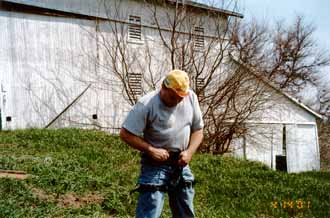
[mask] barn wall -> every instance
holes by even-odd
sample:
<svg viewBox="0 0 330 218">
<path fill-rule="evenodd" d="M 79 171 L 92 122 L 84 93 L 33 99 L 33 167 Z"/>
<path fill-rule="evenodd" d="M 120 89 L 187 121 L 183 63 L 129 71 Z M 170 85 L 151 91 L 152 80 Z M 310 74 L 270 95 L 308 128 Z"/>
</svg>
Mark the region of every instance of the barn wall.
<svg viewBox="0 0 330 218">
<path fill-rule="evenodd" d="M 94 21 L 54 17 L 12 12 L 1 11 L 0 21 L 1 29 L 5 30 L 4 34 L 1 34 L 2 49 L 1 57 L 2 84 L 4 88 L 6 101 L 3 106 L 3 115 L 12 117 L 12 123 L 4 123 L 4 128 L 12 128 L 43 127 L 69 104 L 75 97 L 79 95 L 88 84 L 89 75 L 93 75 L 97 71 L 97 67 L 92 59 L 96 57 L 96 43 L 92 40 L 88 34 L 96 30 Z M 93 86 L 82 98 L 76 106 L 69 110 L 64 117 L 72 121 L 90 122 L 93 113 L 97 113 L 101 100 L 107 99 L 107 103 L 115 98 L 108 88 L 106 93 L 103 91 L 98 93 Z M 106 103 L 102 102 L 102 107 L 108 111 L 101 114 L 108 114 L 112 115 L 114 113 Z M 60 124 L 63 126 L 69 125 L 64 121 Z"/>
<path fill-rule="evenodd" d="M 264 96 L 265 100 L 261 110 L 254 114 L 252 118 L 251 122 L 255 122 L 278 123 L 289 123 L 293 124 L 298 123 L 305 123 L 316 124 L 316 119 L 314 115 L 304 109 L 293 102 L 282 94 L 272 88 L 268 86 L 265 86 L 265 91 Z"/>
<path fill-rule="evenodd" d="M 251 119 L 246 122 L 247 132 L 243 137 L 234 140 L 232 144 L 232 152 L 234 156 L 262 162 L 271 168 L 276 169 L 276 155 L 286 155 L 287 159 L 287 166 L 288 172 L 299 172 L 311 170 L 320 170 L 319 148 L 316 121 L 314 116 L 291 101 L 286 97 L 275 91 L 270 88 L 266 88 L 264 95 L 267 99 L 263 108 L 251 116 Z M 283 149 L 283 141 L 286 145 L 286 150 Z M 285 134 L 282 132 L 286 130 Z"/>
<path fill-rule="evenodd" d="M 317 130 L 315 125 L 305 124 L 299 124 L 295 125 L 289 124 L 256 124 L 247 126 L 248 130 L 243 141 L 243 137 L 234 140 L 232 144 L 232 154 L 237 157 L 252 160 L 259 161 L 265 164 L 271 168 L 276 170 L 276 155 L 285 155 L 287 162 L 287 169 L 289 173 L 316 170 L 320 170 L 320 155 L 317 137 Z M 286 149 L 283 148 L 283 126 L 286 125 Z M 244 145 L 245 147 L 245 153 L 244 150 Z"/>
<path fill-rule="evenodd" d="M 250 124 L 246 125 L 247 131 L 244 137 L 239 138 L 234 140 L 232 145 L 233 147 L 232 151 L 234 156 L 247 159 L 261 162 L 265 164 L 271 168 L 276 169 L 276 155 L 283 155 L 282 139 L 283 133 L 283 124 Z M 244 150 L 244 145 L 245 147 L 245 153 Z"/>
<path fill-rule="evenodd" d="M 2 88 L 1 95 L 1 102 L 3 129 L 10 129 L 36 127 L 44 127 L 78 96 L 91 83 L 92 85 L 73 107 L 67 110 L 52 127 L 84 127 L 92 124 L 111 129 L 118 129 L 130 107 L 124 99 L 123 88 L 117 78 L 112 75 L 106 47 L 102 46 L 102 38 L 110 38 L 114 36 L 110 27 L 114 22 L 89 20 L 84 18 L 51 16 L 26 12 L 8 11 L 4 8 L 0 9 L 0 28 L 5 31 L 0 36 L 2 47 L 0 57 L 1 81 Z M 147 48 L 151 48 L 153 61 L 150 66 L 153 78 L 160 82 L 165 73 L 170 69 L 169 61 L 166 57 L 166 49 L 162 48 L 157 29 L 143 27 L 143 43 L 127 43 L 128 50 L 132 58 L 139 57 L 139 65 L 143 65 Z M 91 1 L 85 4 L 80 1 L 10 1 L 12 2 L 28 4 L 41 7 L 90 15 L 95 15 L 104 9 L 95 9 L 95 5 L 91 6 Z M 147 15 L 150 9 L 142 8 L 140 4 L 135 1 L 128 1 L 128 4 L 121 4 L 121 12 L 125 21 L 129 14 L 142 15 L 143 22 L 149 22 Z M 12 118 L 12 122 L 4 122 L 7 116 Z M 92 119 L 92 114 L 97 114 L 98 121 Z M 143 77 L 151 77 L 148 70 Z M 151 89 L 144 83 L 144 88 L 146 91 Z M 168 33 L 163 34 L 168 37 Z"/>
</svg>

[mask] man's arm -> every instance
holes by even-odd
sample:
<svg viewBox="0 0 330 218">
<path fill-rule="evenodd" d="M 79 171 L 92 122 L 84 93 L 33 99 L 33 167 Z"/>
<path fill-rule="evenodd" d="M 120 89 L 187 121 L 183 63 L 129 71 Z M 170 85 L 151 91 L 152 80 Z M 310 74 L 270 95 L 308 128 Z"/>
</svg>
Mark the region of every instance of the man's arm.
<svg viewBox="0 0 330 218">
<path fill-rule="evenodd" d="M 169 154 L 167 150 L 160 148 L 156 148 L 151 145 L 141 138 L 131 133 L 124 128 L 121 128 L 120 133 L 120 138 L 130 146 L 133 148 L 143 152 L 145 152 L 149 155 L 155 160 L 160 161 L 164 161 L 168 159 L 169 158 Z"/>
<path fill-rule="evenodd" d="M 181 152 L 180 156 L 179 165 L 185 166 L 186 165 L 191 161 L 192 157 L 197 150 L 203 139 L 203 129 L 199 129 L 191 134 L 189 145 L 187 150 Z"/>
</svg>

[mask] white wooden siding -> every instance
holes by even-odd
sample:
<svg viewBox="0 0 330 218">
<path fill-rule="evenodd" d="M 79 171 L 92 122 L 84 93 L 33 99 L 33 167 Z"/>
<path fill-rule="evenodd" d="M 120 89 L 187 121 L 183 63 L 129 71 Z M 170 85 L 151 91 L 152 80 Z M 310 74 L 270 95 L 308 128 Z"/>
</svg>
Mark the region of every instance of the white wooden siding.
<svg viewBox="0 0 330 218">
<path fill-rule="evenodd" d="M 245 136 L 245 141 L 244 143 L 243 138 L 235 139 L 232 143 L 232 152 L 235 157 L 243 157 L 243 147 L 245 143 L 246 148 L 246 158 L 252 160 L 260 161 L 276 170 L 276 155 L 283 155 L 283 125 L 286 125 L 287 149 L 287 166 L 288 172 L 299 172 L 311 170 L 319 170 L 319 146 L 317 137 L 316 123 L 316 119 L 314 115 L 294 103 L 285 96 L 266 86 L 264 95 L 267 99 L 266 103 L 261 110 L 253 114 L 245 124 L 248 130 Z"/>
<path fill-rule="evenodd" d="M 256 123 L 260 122 L 265 123 L 293 123 L 298 124 L 307 123 L 311 123 L 315 124 L 315 116 L 301 107 L 294 103 L 285 96 L 272 88 L 266 85 L 262 88 L 264 89 L 263 98 L 264 103 L 262 107 L 262 110 L 258 111 L 252 115 L 248 122 Z"/>
<path fill-rule="evenodd" d="M 0 16 L 0 21 L 1 29 L 6 29 L 5 33 L 0 36 L 3 43 L 1 57 L 1 79 L 4 86 L 7 102 L 3 109 L 3 116 L 12 116 L 11 128 L 41 127 L 44 126 L 62 110 L 87 86 L 86 82 L 89 74 L 93 75 L 96 71 L 94 62 L 89 59 L 95 56 L 95 41 L 91 41 L 87 33 L 95 31 L 94 21 L 88 21 L 69 18 L 61 18 L 21 13 L 7 12 L 0 11 L 4 16 Z M 67 113 L 74 117 L 78 116 L 82 123 L 90 120 L 91 114 L 96 113 L 96 98 L 97 94 L 91 92 L 91 94 L 87 94 L 88 98 L 83 98 L 79 103 L 81 107 L 76 107 Z M 5 123 L 4 128 L 7 128 Z"/>
<path fill-rule="evenodd" d="M 298 172 L 314 170 L 320 170 L 320 164 L 317 138 L 316 131 L 316 127 L 313 125 L 297 124 L 299 125 L 290 125 L 288 129 L 287 157 L 288 159 L 287 164 L 289 172 Z"/>
</svg>

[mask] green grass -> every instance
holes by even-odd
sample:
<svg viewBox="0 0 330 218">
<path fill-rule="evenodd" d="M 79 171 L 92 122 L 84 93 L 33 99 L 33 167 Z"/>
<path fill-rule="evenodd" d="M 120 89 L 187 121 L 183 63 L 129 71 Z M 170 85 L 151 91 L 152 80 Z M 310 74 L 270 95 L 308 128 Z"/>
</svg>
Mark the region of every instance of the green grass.
<svg viewBox="0 0 330 218">
<path fill-rule="evenodd" d="M 134 213 L 137 194 L 130 195 L 129 191 L 134 189 L 139 171 L 139 154 L 120 141 L 118 137 L 108 135 L 103 132 L 72 129 L 50 130 L 33 130 L 25 130 L 0 132 L 0 169 L 23 170 L 32 175 L 28 180 L 20 180 L 0 178 L 0 217 L 134 217 Z M 191 166 L 197 181 L 195 203 L 196 217 L 212 218 L 217 217 L 244 218 L 257 217 L 261 218 L 296 217 L 307 217 L 326 218 L 330 217 L 330 172 L 310 172 L 298 174 L 289 174 L 273 171 L 259 163 L 244 161 L 226 157 L 198 154 L 193 159 Z M 170 211 L 166 203 L 162 217 L 170 217 Z"/>
</svg>

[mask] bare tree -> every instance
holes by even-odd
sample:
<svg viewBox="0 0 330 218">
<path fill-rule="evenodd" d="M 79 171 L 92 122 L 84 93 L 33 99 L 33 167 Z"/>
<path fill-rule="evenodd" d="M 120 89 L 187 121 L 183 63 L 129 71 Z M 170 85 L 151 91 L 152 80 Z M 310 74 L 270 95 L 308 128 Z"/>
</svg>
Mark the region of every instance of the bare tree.
<svg viewBox="0 0 330 218">
<path fill-rule="evenodd" d="M 328 79 L 323 77 L 319 77 L 321 78 L 317 81 L 318 85 L 318 97 L 317 102 L 318 100 L 319 112 L 326 118 L 322 121 L 318 121 L 318 135 L 319 137 L 320 151 L 321 169 L 329 169 L 330 167 L 330 145 L 329 141 L 330 129 L 329 120 L 330 122 L 330 90 L 329 86 Z"/>
<path fill-rule="evenodd" d="M 314 105 L 316 104 L 316 106 L 318 109 L 320 114 L 322 114 L 325 118 L 326 119 L 325 121 L 329 122 L 330 118 L 330 89 L 328 81 L 328 79 L 324 77 L 326 76 L 322 76 L 316 81 L 317 87 L 317 89 L 318 93 L 315 100 Z"/>
<path fill-rule="evenodd" d="M 96 45 L 96 52 L 86 53 L 95 64 L 95 72 L 88 74 L 88 78 L 75 77 L 81 81 L 85 80 L 97 87 L 107 88 L 113 92 L 120 93 L 127 104 L 134 105 L 140 96 L 159 87 L 163 77 L 169 70 L 178 68 L 188 72 L 191 80 L 191 86 L 198 96 L 202 109 L 205 122 L 205 142 L 201 149 L 209 152 L 222 153 L 228 151 L 232 140 L 246 133 L 246 121 L 253 118 L 259 111 L 264 109 L 264 104 L 270 97 L 265 94 L 265 81 L 270 80 L 277 84 L 278 88 L 291 91 L 296 91 L 304 87 L 307 82 L 313 82 L 314 76 L 322 66 L 329 64 L 329 59 L 323 55 L 315 48 L 311 37 L 314 29 L 309 25 L 305 25 L 302 18 L 298 17 L 294 25 L 287 27 L 278 22 L 275 33 L 266 26 L 256 22 L 242 23 L 237 20 L 240 15 L 234 12 L 237 8 L 237 1 L 228 1 L 225 6 L 223 1 L 213 2 L 227 10 L 197 5 L 190 1 L 167 0 L 151 1 L 145 0 L 136 3 L 141 11 L 131 10 L 123 1 L 107 1 L 99 0 L 100 8 L 104 9 L 107 18 L 95 20 L 95 30 L 85 29 Z"/>
<path fill-rule="evenodd" d="M 261 80 L 256 79 L 256 75 L 252 74 L 232 56 L 235 52 L 231 39 L 232 33 L 231 28 L 237 20 L 222 11 L 213 8 L 205 9 L 177 1 L 144 1 L 144 15 L 150 20 L 144 24 L 137 22 L 130 22 L 126 23 L 113 21 L 127 19 L 128 15 L 124 13 L 119 2 L 115 7 L 107 8 L 109 20 L 100 25 L 98 40 L 100 50 L 104 51 L 102 59 L 96 59 L 105 76 L 96 75 L 95 80 L 105 83 L 114 77 L 122 84 L 124 97 L 131 105 L 135 104 L 141 94 L 156 88 L 160 85 L 161 79 L 169 70 L 178 68 L 188 72 L 192 83 L 192 87 L 198 96 L 203 111 L 206 137 L 204 145 L 202 149 L 209 152 L 222 153 L 228 151 L 232 139 L 239 136 L 245 132 L 244 122 L 255 112 L 261 109 L 263 100 L 262 95 L 265 86 Z M 139 44 L 129 41 L 130 30 L 139 34 L 142 26 L 148 28 L 149 34 L 141 37 L 150 37 Z M 130 78 L 136 74 L 142 76 L 142 93 L 136 93 L 134 84 L 130 83 Z M 136 17 L 132 17 L 133 21 L 141 21 Z M 236 7 L 236 1 L 232 1 L 234 7 Z"/>
<path fill-rule="evenodd" d="M 302 90 L 308 83 L 316 85 L 315 82 L 322 67 L 329 66 L 330 62 L 330 57 L 328 53 L 321 50 L 317 45 L 313 38 L 313 34 L 315 30 L 314 26 L 305 22 L 303 16 L 297 16 L 293 24 L 288 26 L 279 21 L 274 29 L 270 29 L 259 25 L 253 22 L 249 25 L 241 24 L 234 28 L 233 43 L 238 50 L 240 61 L 246 65 L 251 67 L 257 71 L 260 75 L 277 84 L 279 88 L 294 94 Z"/>
<path fill-rule="evenodd" d="M 265 90 L 264 80 L 270 80 L 281 89 L 293 92 L 299 91 L 308 83 L 312 83 L 316 74 L 321 67 L 329 64 L 329 59 L 316 49 L 312 36 L 314 29 L 311 25 L 305 25 L 302 17 L 298 17 L 292 26 L 286 26 L 279 21 L 274 31 L 269 28 L 254 21 L 247 24 L 238 22 L 236 18 L 212 8 L 208 10 L 196 7 L 187 2 L 174 1 L 143 1 L 143 15 L 148 20 L 142 22 L 138 16 L 129 18 L 128 22 L 116 22 L 116 20 L 127 20 L 128 14 L 123 10 L 120 1 L 115 7 L 111 4 L 111 8 L 104 3 L 109 20 L 99 24 L 98 44 L 104 50 L 102 61 L 97 62 L 105 73 L 105 77 L 97 76 L 96 80 L 106 82 L 110 75 L 114 75 L 123 88 L 124 98 L 132 105 L 136 103 L 139 96 L 159 86 L 162 76 L 171 69 L 179 68 L 188 72 L 192 82 L 192 87 L 198 96 L 203 110 L 206 137 L 203 150 L 221 153 L 228 151 L 232 139 L 240 136 L 246 132 L 245 122 L 263 108 L 264 102 L 268 100 L 263 94 Z M 136 31 L 138 37 L 145 37 L 142 44 L 134 44 L 127 39 L 131 31 Z M 141 92 L 136 92 L 136 85 L 129 80 L 135 75 L 141 75 Z M 227 5 L 227 9 L 234 10 L 237 6 L 237 1 L 231 1 L 232 5 Z M 148 34 L 143 33 L 148 30 Z"/>
</svg>

